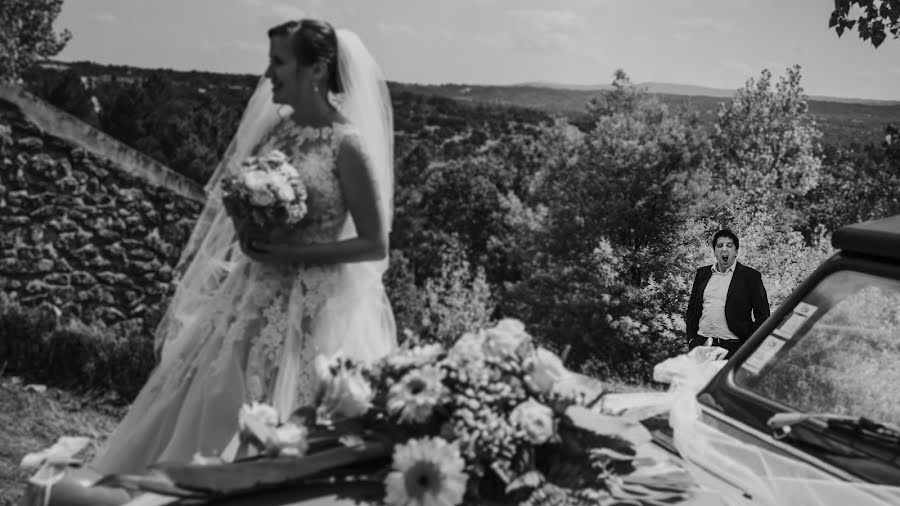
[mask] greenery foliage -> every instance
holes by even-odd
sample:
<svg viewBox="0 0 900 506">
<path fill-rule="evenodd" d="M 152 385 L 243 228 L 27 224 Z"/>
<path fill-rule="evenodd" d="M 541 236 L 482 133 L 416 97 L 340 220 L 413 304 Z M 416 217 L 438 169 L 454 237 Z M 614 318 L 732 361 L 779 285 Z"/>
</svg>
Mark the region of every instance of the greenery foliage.
<svg viewBox="0 0 900 506">
<path fill-rule="evenodd" d="M 0 35 L 0 81 L 14 82 L 18 81 L 23 71 L 31 67 L 35 61 L 54 56 L 61 52 L 71 37 L 71 33 L 67 29 L 57 34 L 53 28 L 53 23 L 61 11 L 63 0 L 4 0 L 0 5 L 0 26 L 4 27 Z"/>
<path fill-rule="evenodd" d="M 102 394 L 109 392 L 124 400 L 132 399 L 143 385 L 155 361 L 152 346 L 152 336 L 143 333 L 142 329 L 125 326 L 87 326 L 74 319 L 59 319 L 49 307 L 26 308 L 0 293 L 0 370 L 5 374 L 22 377 L 27 381 L 45 383 L 74 390 Z"/>
<path fill-rule="evenodd" d="M 860 38 L 865 41 L 869 41 L 876 48 L 882 44 L 889 34 L 895 39 L 900 38 L 900 0 L 835 0 L 835 7 L 831 14 L 828 27 L 834 29 L 840 37 L 845 30 L 851 30 L 855 27 Z M 852 19 L 856 12 L 860 14 L 858 18 Z"/>
<path fill-rule="evenodd" d="M 585 107 L 576 127 L 565 118 L 526 108 L 481 105 L 411 92 L 403 85 L 391 83 L 396 121 L 396 215 L 391 238 L 391 265 L 386 282 L 399 327 L 430 341 L 448 342 L 461 330 L 504 316 L 520 318 L 556 352 L 568 351 L 568 365 L 604 377 L 647 382 L 654 364 L 685 349 L 683 315 L 695 269 L 712 261 L 709 239 L 718 228 L 730 227 L 741 237 L 739 260 L 761 271 L 772 306 L 781 302 L 830 251 L 829 234 L 841 225 L 900 212 L 900 135 L 889 129 L 888 136 L 860 144 L 832 145 L 823 137 L 801 86 L 801 70 L 794 66 L 777 80 L 766 70 L 710 115 L 668 103 L 632 84 L 624 72 L 617 72 L 611 90 L 600 93 Z M 218 161 L 236 127 L 243 105 L 257 82 L 252 76 L 232 76 L 76 64 L 59 71 L 48 65 L 30 71 L 30 89 L 201 182 Z M 117 354 L 115 341 L 109 341 L 103 353 Z M 81 107 L 95 98 L 100 107 Z"/>
</svg>

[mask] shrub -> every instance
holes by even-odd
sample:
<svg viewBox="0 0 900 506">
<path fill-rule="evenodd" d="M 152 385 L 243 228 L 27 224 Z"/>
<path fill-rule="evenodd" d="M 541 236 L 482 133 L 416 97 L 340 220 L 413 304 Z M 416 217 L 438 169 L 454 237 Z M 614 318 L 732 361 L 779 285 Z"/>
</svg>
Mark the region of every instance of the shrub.
<svg viewBox="0 0 900 506">
<path fill-rule="evenodd" d="M 86 391 L 113 392 L 128 402 L 139 392 L 155 363 L 151 337 L 140 328 L 88 326 L 75 319 L 62 322 L 55 318 L 55 314 L 40 308 L 25 308 L 4 296 L 0 300 L 0 366 L 7 374 L 21 376 L 27 381 Z"/>
</svg>

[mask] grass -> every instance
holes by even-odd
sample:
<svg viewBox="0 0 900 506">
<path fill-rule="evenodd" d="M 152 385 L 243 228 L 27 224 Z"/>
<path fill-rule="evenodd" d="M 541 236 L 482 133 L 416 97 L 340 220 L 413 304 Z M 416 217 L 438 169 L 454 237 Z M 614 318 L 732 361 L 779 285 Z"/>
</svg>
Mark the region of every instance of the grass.
<svg viewBox="0 0 900 506">
<path fill-rule="evenodd" d="M 0 376 L 0 467 L 0 506 L 20 505 L 26 481 L 31 472 L 20 469 L 19 464 L 24 455 L 49 447 L 61 436 L 85 436 L 94 439 L 96 443 L 77 457 L 90 459 L 124 413 L 124 408 L 112 405 L 104 398 L 77 395 L 54 388 L 47 388 L 43 393 L 30 390 L 18 377 Z"/>
</svg>

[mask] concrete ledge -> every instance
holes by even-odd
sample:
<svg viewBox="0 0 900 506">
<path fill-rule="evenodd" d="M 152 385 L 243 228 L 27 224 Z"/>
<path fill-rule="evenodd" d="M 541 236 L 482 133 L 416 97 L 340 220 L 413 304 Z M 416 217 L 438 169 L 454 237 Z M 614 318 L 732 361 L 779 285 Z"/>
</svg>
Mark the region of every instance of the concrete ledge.
<svg viewBox="0 0 900 506">
<path fill-rule="evenodd" d="M 146 155 L 130 147 L 72 115 L 55 107 L 18 86 L 0 84 L 0 99 L 16 104 L 29 121 L 48 134 L 80 146 L 90 153 L 114 162 L 122 171 L 156 186 L 162 187 L 193 201 L 204 203 L 205 195 L 201 185 L 176 172 Z"/>
</svg>

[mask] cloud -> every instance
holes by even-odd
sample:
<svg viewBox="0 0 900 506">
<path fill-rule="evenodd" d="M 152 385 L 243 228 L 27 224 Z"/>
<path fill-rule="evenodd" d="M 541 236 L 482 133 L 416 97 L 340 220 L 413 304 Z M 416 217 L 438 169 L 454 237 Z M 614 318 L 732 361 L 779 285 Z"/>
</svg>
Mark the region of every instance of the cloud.
<svg viewBox="0 0 900 506">
<path fill-rule="evenodd" d="M 695 17 L 697 18 L 675 19 L 669 22 L 673 26 L 690 30 L 695 30 L 708 31 L 720 33 L 727 33 L 734 32 L 737 28 L 732 22 L 723 20 L 705 17 Z"/>
<path fill-rule="evenodd" d="M 571 11 L 560 10 L 516 9 L 505 12 L 511 20 L 511 30 L 506 34 L 511 48 L 527 51 L 571 51 L 578 48 L 577 42 L 569 32 L 579 21 L 577 14 Z"/>
<path fill-rule="evenodd" d="M 117 17 L 112 12 L 106 11 L 99 11 L 95 13 L 92 16 L 94 20 L 104 22 L 117 22 Z"/>
<path fill-rule="evenodd" d="M 532 9 L 518 9 L 505 11 L 511 22 L 510 29 L 502 35 L 508 49 L 530 52 L 555 52 L 573 54 L 593 61 L 606 60 L 604 55 L 583 41 L 591 38 L 581 30 L 586 27 L 584 19 L 575 12 L 570 10 Z"/>
<path fill-rule="evenodd" d="M 294 3 L 286 2 L 273 2 L 266 0 L 236 0 L 236 3 L 227 8 L 232 14 L 243 19 L 251 19 L 256 20 L 266 25 L 270 25 L 291 20 L 298 20 L 308 16 L 308 12 Z"/>
<path fill-rule="evenodd" d="M 213 51 L 242 51 L 254 53 L 267 53 L 269 47 L 265 44 L 260 42 L 249 42 L 241 40 L 214 41 L 207 38 L 201 38 L 199 41 L 200 47 Z"/>
<path fill-rule="evenodd" d="M 407 38 L 416 36 L 418 32 L 410 26 L 405 24 L 396 24 L 378 23 L 377 27 L 381 33 Z"/>
<path fill-rule="evenodd" d="M 307 16 L 306 11 L 294 5 L 287 3 L 275 3 L 268 8 L 279 17 L 285 20 L 298 20 Z"/>
<path fill-rule="evenodd" d="M 522 26 L 528 28 L 533 28 L 541 30 L 555 29 L 572 27 L 580 24 L 581 20 L 580 16 L 573 11 L 565 10 L 529 9 L 516 9 L 510 10 L 506 13 Z"/>
<path fill-rule="evenodd" d="M 755 73 L 758 70 L 753 66 L 744 62 L 726 62 L 724 65 L 725 68 L 735 74 L 739 75 L 743 77 L 747 77 Z"/>
</svg>

